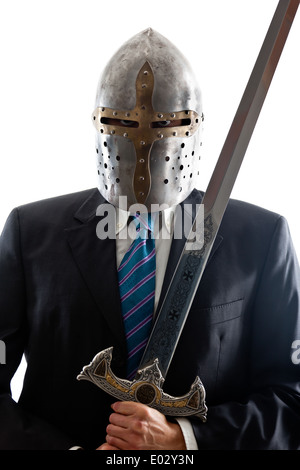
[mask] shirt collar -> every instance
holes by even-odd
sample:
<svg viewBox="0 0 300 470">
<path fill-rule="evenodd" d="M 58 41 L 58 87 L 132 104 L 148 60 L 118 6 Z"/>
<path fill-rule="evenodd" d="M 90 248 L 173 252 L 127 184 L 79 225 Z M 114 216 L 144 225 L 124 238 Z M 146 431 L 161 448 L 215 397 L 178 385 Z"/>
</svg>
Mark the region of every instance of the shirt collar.
<svg viewBox="0 0 300 470">
<path fill-rule="evenodd" d="M 130 214 L 128 211 L 125 211 L 117 207 L 116 208 L 116 235 L 118 235 L 123 228 L 127 225 Z M 162 218 L 164 225 L 168 232 L 169 233 L 171 233 L 172 227 L 172 221 L 173 219 L 176 206 L 173 206 L 162 211 Z"/>
</svg>

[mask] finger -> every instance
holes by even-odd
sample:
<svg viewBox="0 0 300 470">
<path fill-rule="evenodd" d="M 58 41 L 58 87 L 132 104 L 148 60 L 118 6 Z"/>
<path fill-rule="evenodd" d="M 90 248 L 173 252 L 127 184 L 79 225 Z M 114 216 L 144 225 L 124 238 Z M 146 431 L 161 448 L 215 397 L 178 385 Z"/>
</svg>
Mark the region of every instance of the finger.
<svg viewBox="0 0 300 470">
<path fill-rule="evenodd" d="M 115 424 L 109 424 L 106 429 L 108 435 L 112 437 L 117 437 L 125 441 L 129 440 L 128 439 L 129 429 L 114 425 Z"/>
<path fill-rule="evenodd" d="M 107 444 L 111 447 L 115 447 L 120 450 L 133 450 L 133 449 L 129 444 L 129 443 L 120 438 L 116 436 L 113 436 L 108 434 L 106 437 Z"/>
<path fill-rule="evenodd" d="M 96 449 L 97 450 L 120 450 L 119 448 L 109 445 L 107 442 L 103 444 Z"/>
<path fill-rule="evenodd" d="M 135 414 L 136 415 L 143 415 L 147 412 L 148 408 L 147 406 L 140 403 L 129 401 L 124 401 L 122 402 L 117 402 L 111 405 L 112 409 L 117 413 L 119 413 L 127 416 Z"/>
<path fill-rule="evenodd" d="M 112 413 L 109 417 L 109 422 L 114 425 L 124 428 L 129 428 L 132 419 L 132 415 L 126 415 L 118 413 Z"/>
</svg>

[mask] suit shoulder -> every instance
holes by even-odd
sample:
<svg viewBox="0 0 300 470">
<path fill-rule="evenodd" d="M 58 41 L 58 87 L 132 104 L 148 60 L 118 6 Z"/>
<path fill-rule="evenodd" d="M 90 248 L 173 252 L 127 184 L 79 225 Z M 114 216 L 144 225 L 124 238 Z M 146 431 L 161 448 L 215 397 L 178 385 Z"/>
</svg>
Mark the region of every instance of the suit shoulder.
<svg viewBox="0 0 300 470">
<path fill-rule="evenodd" d="M 37 222 L 38 220 L 41 224 L 44 221 L 50 223 L 55 221 L 60 222 L 58 221 L 66 222 L 73 219 L 74 215 L 82 205 L 87 204 L 91 201 L 93 202 L 96 210 L 96 202 L 97 198 L 100 194 L 97 188 L 90 189 L 40 200 L 19 206 L 15 209 L 19 212 L 21 219 L 28 221 Z"/>
<path fill-rule="evenodd" d="M 242 219 L 246 219 L 248 221 L 249 217 L 254 217 L 257 219 L 263 219 L 271 222 L 275 222 L 283 216 L 275 212 L 257 205 L 247 202 L 235 199 L 230 199 L 226 211 L 230 216 L 235 217 L 238 215 Z"/>
<path fill-rule="evenodd" d="M 239 222 L 250 220 L 248 219 L 252 217 L 258 220 L 262 219 L 268 221 L 276 223 L 280 218 L 285 219 L 281 215 L 277 213 L 252 203 L 246 202 L 241 200 L 233 199 L 229 199 L 229 201 L 224 215 L 224 219 L 233 219 L 241 221 Z M 200 198 L 200 203 L 205 194 L 203 191 L 195 190 L 192 194 L 194 199 L 197 203 Z"/>
<path fill-rule="evenodd" d="M 253 240 L 261 244 L 263 240 L 267 241 L 270 240 L 278 227 L 283 227 L 288 228 L 287 220 L 284 217 L 277 213 L 259 206 L 239 200 L 231 199 L 228 204 L 220 229 L 221 232 L 234 234 L 242 240 Z"/>
<path fill-rule="evenodd" d="M 33 210 L 39 207 L 61 207 L 66 205 L 69 206 L 75 204 L 75 205 L 85 200 L 96 191 L 96 187 L 91 189 L 87 189 L 82 191 L 60 195 L 39 200 L 24 204 L 17 207 L 17 209 L 24 210 Z"/>
</svg>

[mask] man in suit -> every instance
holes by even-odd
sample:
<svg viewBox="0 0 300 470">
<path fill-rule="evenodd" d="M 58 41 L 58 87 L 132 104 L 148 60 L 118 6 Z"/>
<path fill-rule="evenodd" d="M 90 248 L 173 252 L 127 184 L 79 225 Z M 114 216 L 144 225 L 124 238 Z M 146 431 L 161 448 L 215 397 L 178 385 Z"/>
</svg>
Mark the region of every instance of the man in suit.
<svg viewBox="0 0 300 470">
<path fill-rule="evenodd" d="M 137 208 L 166 204 L 171 209 L 159 210 L 160 229 L 171 235 L 155 239 L 156 261 L 156 279 L 153 314 L 159 310 L 185 241 L 184 236 L 171 238 L 178 218 L 171 208 L 180 207 L 179 217 L 192 217 L 202 198 L 201 192 L 194 189 L 200 161 L 202 114 L 201 95 L 187 63 L 178 50 L 158 33 L 147 29 L 124 44 L 107 65 L 99 83 L 94 120 L 97 130 L 96 148 L 99 188 L 37 202 L 14 209 L 8 219 L 1 237 L 0 254 L 0 338 L 6 344 L 6 363 L 0 370 L 0 449 L 68 449 L 75 448 L 108 450 L 119 449 L 300 449 L 300 440 L 296 431 L 300 419 L 299 368 L 295 346 L 300 338 L 300 284 L 299 267 L 285 220 L 278 215 L 255 206 L 234 200 L 229 202 L 215 243 L 164 384 L 164 392 L 177 396 L 185 394 L 196 376 L 200 376 L 206 390 L 208 412 L 207 423 L 202 423 L 198 417 L 169 419 L 154 409 L 135 402 L 118 402 L 91 383 L 76 381 L 77 374 L 100 350 L 114 346 L 112 368 L 118 377 L 127 377 L 127 348 L 118 280 L 118 269 L 132 241 L 122 235 Z M 25 351 L 27 368 L 20 400 L 17 404 L 11 399 L 9 383 Z M 108 236 L 104 237 L 101 223 L 105 220 L 108 202 L 114 209 L 117 217 L 108 220 Z M 125 211 L 120 202 L 121 196 L 127 196 Z"/>
</svg>

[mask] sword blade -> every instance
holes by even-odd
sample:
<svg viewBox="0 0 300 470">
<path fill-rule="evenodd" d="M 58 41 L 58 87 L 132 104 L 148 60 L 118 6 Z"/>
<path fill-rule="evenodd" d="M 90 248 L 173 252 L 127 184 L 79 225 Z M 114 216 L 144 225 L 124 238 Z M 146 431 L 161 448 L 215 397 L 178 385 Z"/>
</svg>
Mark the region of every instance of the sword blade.
<svg viewBox="0 0 300 470">
<path fill-rule="evenodd" d="M 197 227 L 197 217 L 181 255 L 164 300 L 156 320 L 142 359 L 139 368 L 143 369 L 158 359 L 162 377 L 166 376 L 196 292 L 200 282 L 210 253 L 225 211 L 236 179 L 275 71 L 299 5 L 299 0 L 280 0 L 277 7 L 250 77 L 234 118 L 208 186 L 202 202 L 204 206 L 204 242 L 202 247 L 191 246 L 190 241 Z"/>
</svg>

